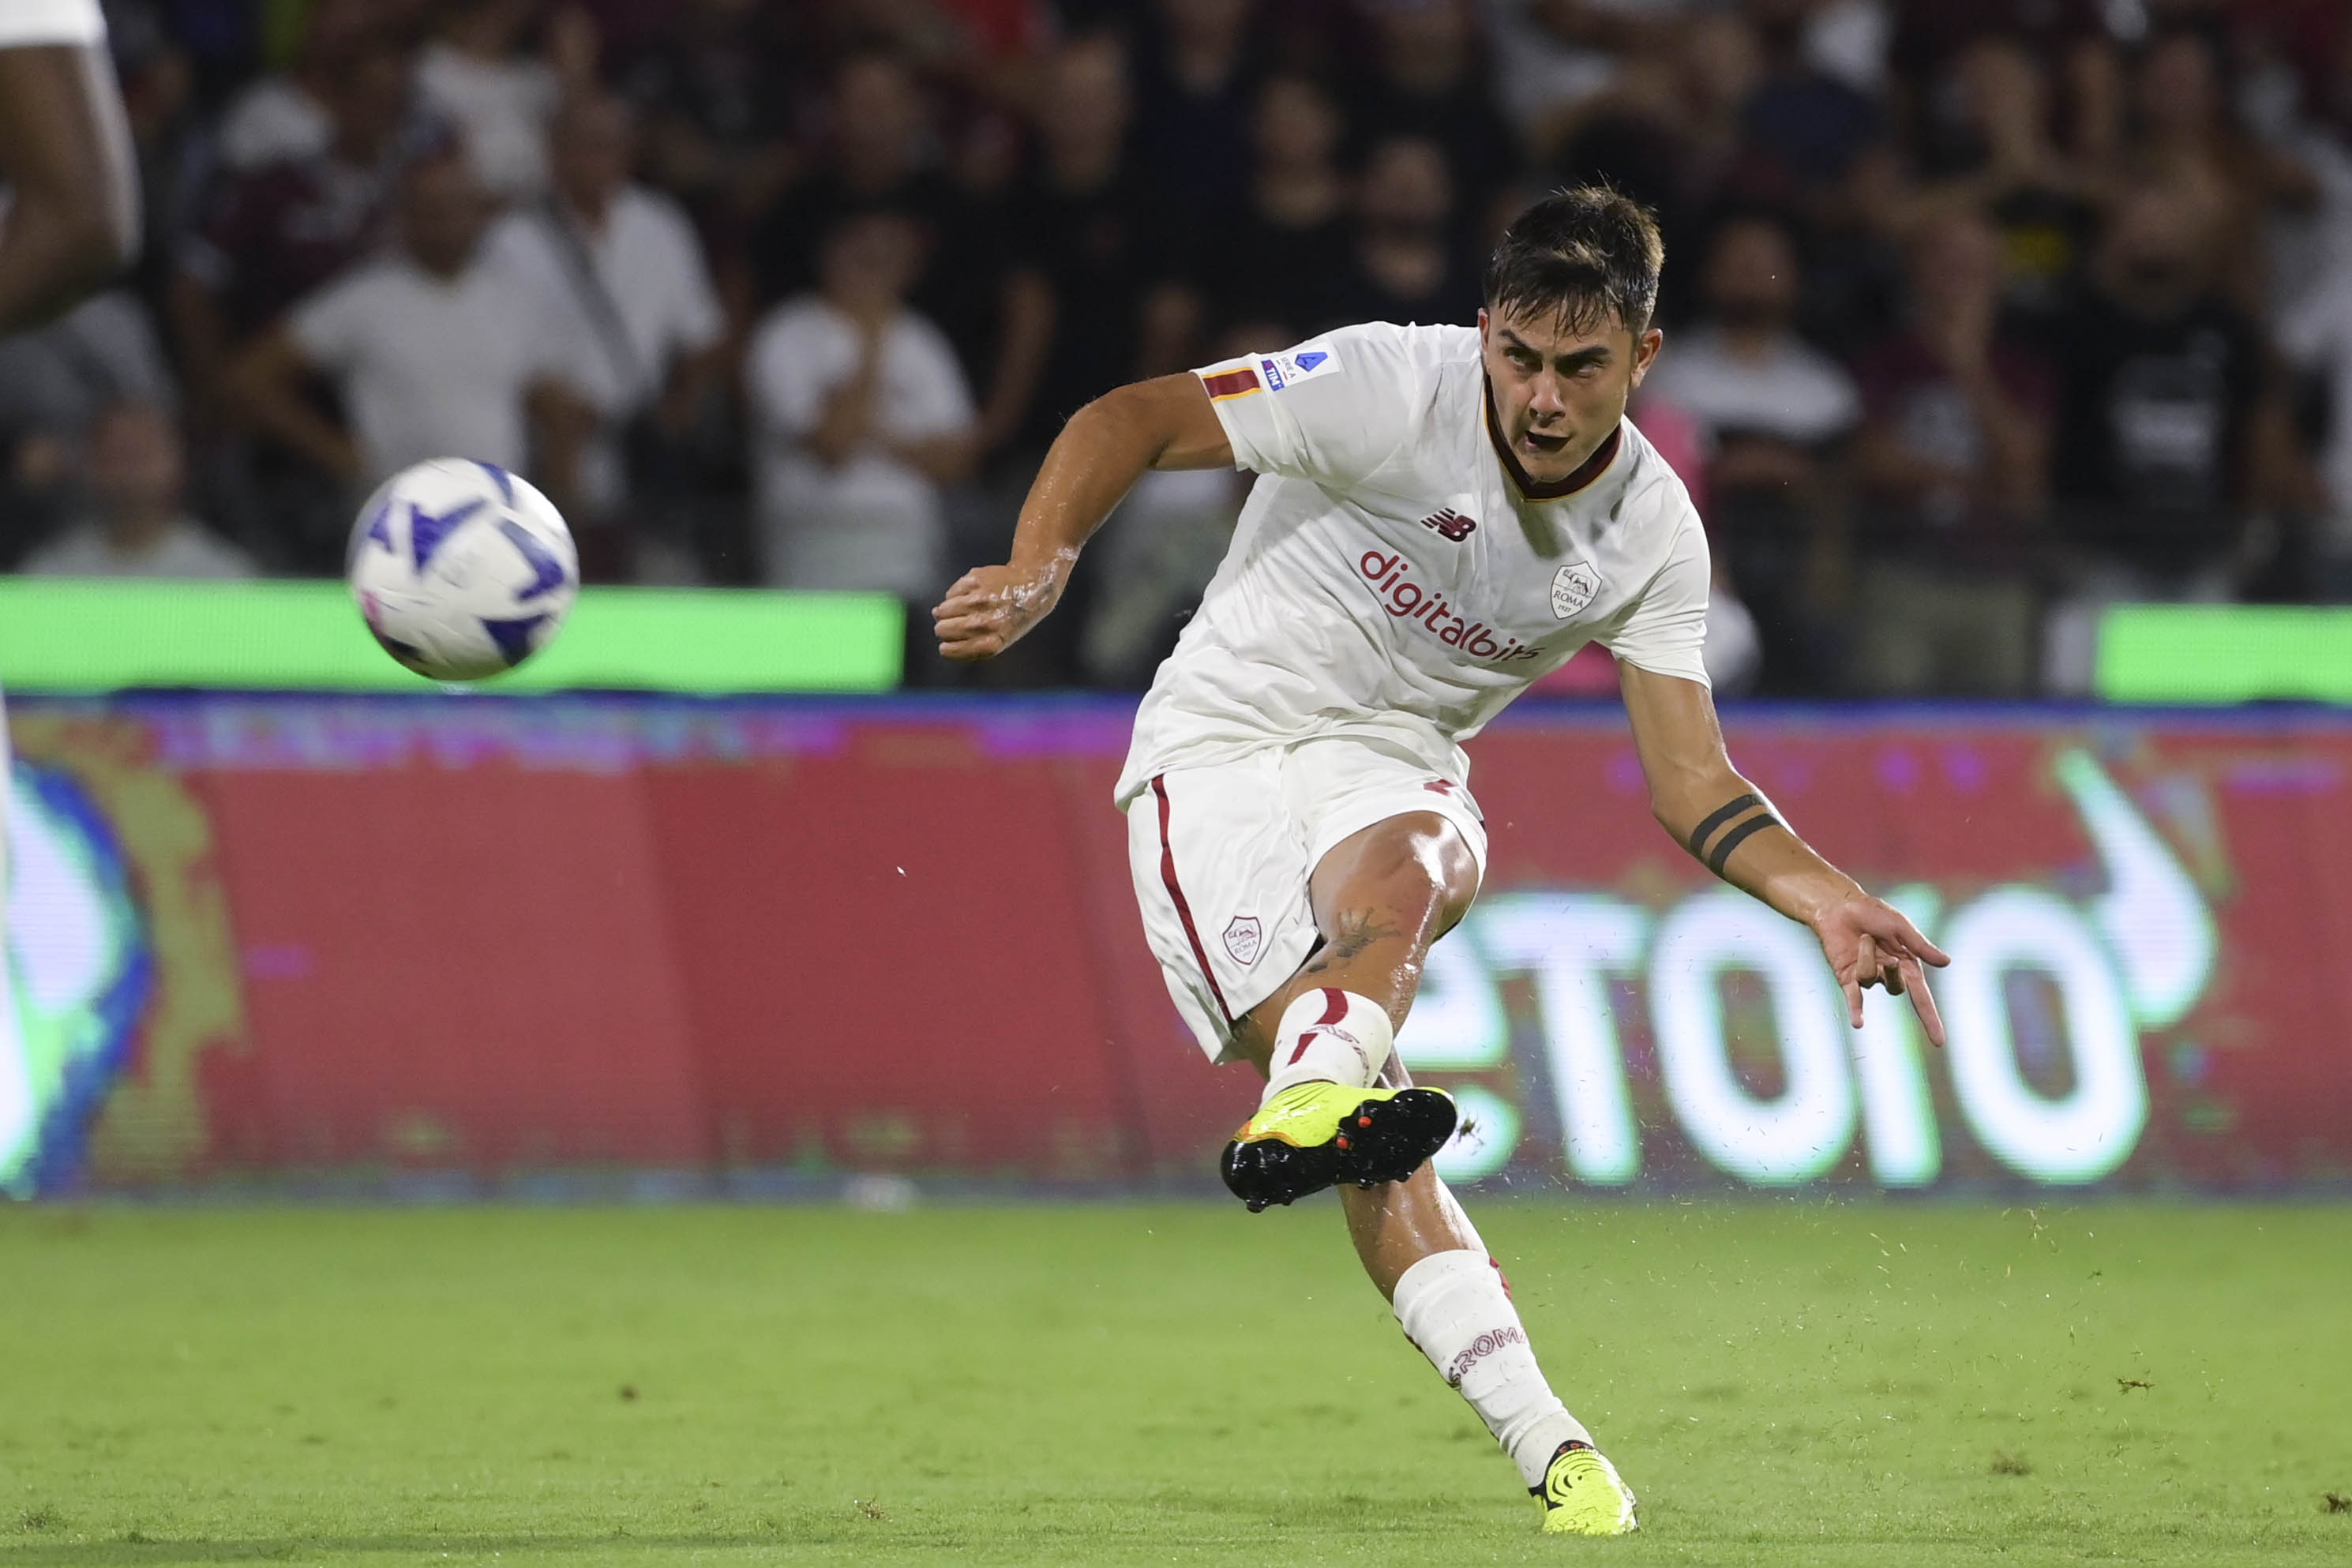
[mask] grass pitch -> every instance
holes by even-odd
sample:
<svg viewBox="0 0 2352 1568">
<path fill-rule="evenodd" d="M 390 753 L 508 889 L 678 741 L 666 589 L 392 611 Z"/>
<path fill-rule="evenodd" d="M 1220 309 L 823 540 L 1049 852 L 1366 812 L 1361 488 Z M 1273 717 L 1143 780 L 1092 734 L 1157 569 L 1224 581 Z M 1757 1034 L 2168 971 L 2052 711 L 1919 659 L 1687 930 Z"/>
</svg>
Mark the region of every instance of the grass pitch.
<svg viewBox="0 0 2352 1568">
<path fill-rule="evenodd" d="M 1226 1206 L 935 1208 L 898 1215 L 797 1209 L 11 1211 L 0 1214 L 0 1566 L 223 1563 L 1223 1564 L 1559 1563 L 1791 1564 L 2150 1563 L 2305 1564 L 2352 1563 L 2352 1209 L 2088 1207 L 2028 1213 L 1899 1206 L 1486 1205 L 1476 1210 L 1554 1381 L 1643 1498 L 1644 1534 L 1627 1542 L 1546 1540 L 1508 1463 L 1404 1340 L 1355 1267 L 1328 1200 L 1254 1219 Z"/>
</svg>

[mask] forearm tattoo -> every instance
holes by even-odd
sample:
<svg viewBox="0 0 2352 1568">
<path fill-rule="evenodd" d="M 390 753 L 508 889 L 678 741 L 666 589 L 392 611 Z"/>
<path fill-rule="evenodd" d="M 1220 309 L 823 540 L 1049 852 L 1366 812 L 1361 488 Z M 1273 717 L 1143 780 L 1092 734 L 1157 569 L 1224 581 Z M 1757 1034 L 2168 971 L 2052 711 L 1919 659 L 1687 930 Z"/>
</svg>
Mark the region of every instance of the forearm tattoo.
<svg viewBox="0 0 2352 1568">
<path fill-rule="evenodd" d="M 1781 825 L 1777 817 L 1755 793 L 1741 794 L 1706 816 L 1689 836 L 1686 847 L 1717 876 L 1723 877 L 1730 855 L 1740 844 L 1764 828 Z"/>
</svg>

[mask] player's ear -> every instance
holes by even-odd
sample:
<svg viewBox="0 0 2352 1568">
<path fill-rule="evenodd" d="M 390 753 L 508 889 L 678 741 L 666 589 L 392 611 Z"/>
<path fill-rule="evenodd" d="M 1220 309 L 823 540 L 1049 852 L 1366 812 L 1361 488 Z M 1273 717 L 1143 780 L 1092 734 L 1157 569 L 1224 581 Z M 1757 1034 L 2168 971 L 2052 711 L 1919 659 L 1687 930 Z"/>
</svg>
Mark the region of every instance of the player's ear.
<svg viewBox="0 0 2352 1568">
<path fill-rule="evenodd" d="M 1663 342 L 1663 331 L 1652 326 L 1636 339 L 1634 360 L 1631 376 L 1630 386 L 1638 388 L 1653 363 Z"/>
<path fill-rule="evenodd" d="M 1483 349 L 1487 344 L 1490 335 L 1490 317 L 1487 309 L 1482 305 L 1477 311 L 1476 322 Z"/>
</svg>

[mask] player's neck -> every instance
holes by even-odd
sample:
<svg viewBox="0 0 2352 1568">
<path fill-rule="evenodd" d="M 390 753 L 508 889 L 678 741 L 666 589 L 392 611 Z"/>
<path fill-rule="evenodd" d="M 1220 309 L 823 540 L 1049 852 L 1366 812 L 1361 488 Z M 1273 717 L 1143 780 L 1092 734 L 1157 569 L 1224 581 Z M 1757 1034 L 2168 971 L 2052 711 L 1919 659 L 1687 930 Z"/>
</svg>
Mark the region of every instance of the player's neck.
<svg viewBox="0 0 2352 1568">
<path fill-rule="evenodd" d="M 1493 402 L 1491 384 L 1482 384 L 1483 424 L 1493 449 L 1506 472 L 1525 500 L 1544 501 L 1564 499 L 1587 488 L 1608 469 L 1622 446 L 1622 420 L 1612 426 L 1592 452 L 1574 470 L 1557 481 L 1538 481 L 1528 474 L 1510 447 Z"/>
</svg>

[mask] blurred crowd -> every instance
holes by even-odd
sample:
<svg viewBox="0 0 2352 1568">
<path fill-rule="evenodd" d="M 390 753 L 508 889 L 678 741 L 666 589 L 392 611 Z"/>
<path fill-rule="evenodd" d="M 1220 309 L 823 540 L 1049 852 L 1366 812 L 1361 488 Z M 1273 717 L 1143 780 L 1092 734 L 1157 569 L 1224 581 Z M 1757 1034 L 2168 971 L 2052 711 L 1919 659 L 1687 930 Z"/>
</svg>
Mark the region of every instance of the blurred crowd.
<svg viewBox="0 0 2352 1568">
<path fill-rule="evenodd" d="M 110 34 L 144 181 L 148 248 L 121 285 L 0 350 L 0 569 L 86 574 L 332 574 L 359 499 L 386 475 L 426 456 L 467 455 L 530 475 L 573 521 L 590 580 L 882 589 L 922 608 L 962 566 L 1002 556 L 1023 490 L 1063 418 L 1109 386 L 1368 320 L 1471 322 L 1484 251 L 1517 205 L 1558 184 L 1605 179 L 1656 209 L 1667 237 L 1664 353 L 1633 415 L 1689 479 L 1716 548 L 1725 686 L 1782 694 L 2011 695 L 2088 689 L 2100 607 L 2114 601 L 2352 598 L 2352 5 L 2328 0 L 112 0 Z M 1148 679 L 1223 550 L 1244 479 L 1189 472 L 1148 476 L 1105 530 L 1061 613 L 996 668 L 950 673 L 911 636 L 910 679 L 1130 686 Z"/>
</svg>

